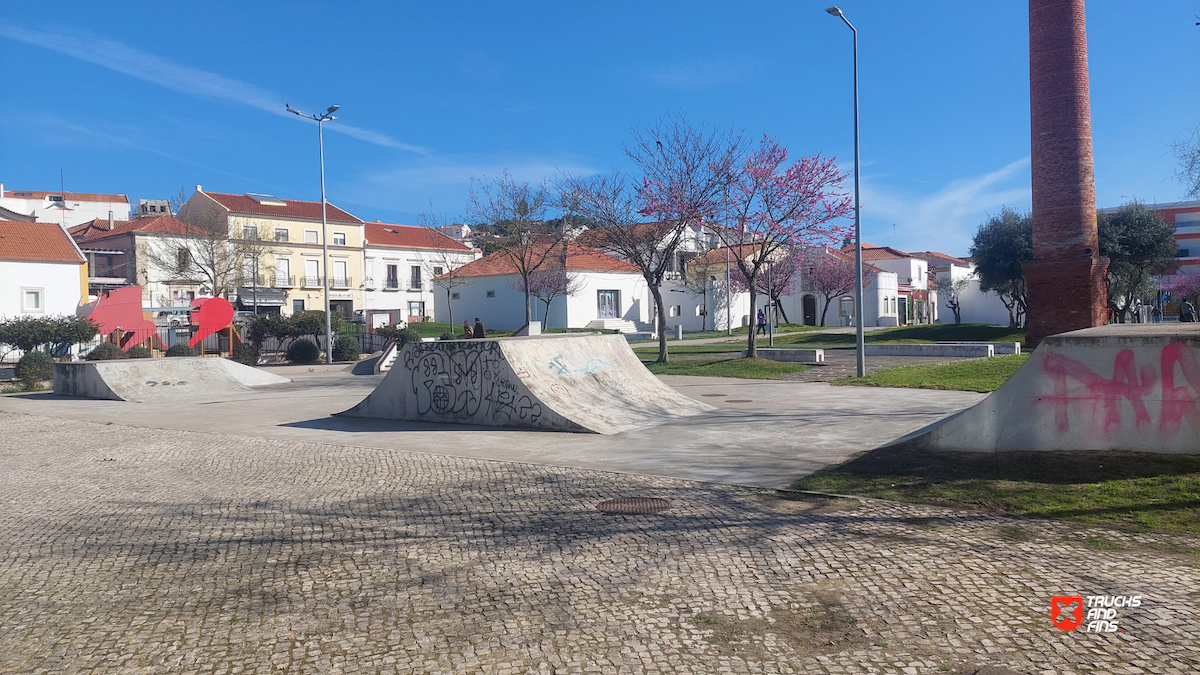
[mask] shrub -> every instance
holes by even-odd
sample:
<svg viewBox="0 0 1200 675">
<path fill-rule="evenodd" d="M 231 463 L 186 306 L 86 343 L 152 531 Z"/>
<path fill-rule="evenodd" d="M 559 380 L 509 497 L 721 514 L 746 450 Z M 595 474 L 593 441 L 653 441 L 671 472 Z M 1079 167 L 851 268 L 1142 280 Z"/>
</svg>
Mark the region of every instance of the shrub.
<svg viewBox="0 0 1200 675">
<path fill-rule="evenodd" d="M 97 325 L 88 319 L 71 316 L 45 317 L 30 317 L 26 316 L 6 322 L 0 322 L 0 344 L 6 344 L 25 352 L 31 352 L 44 345 L 48 344 L 60 351 L 74 344 L 88 342 L 98 333 Z"/>
<path fill-rule="evenodd" d="M 454 340 L 458 338 L 450 332 L 444 332 L 439 339 L 442 340 Z"/>
<path fill-rule="evenodd" d="M 152 358 L 153 355 L 151 350 L 141 345 L 135 345 L 126 351 L 126 358 Z"/>
<path fill-rule="evenodd" d="M 122 359 L 126 358 L 126 353 L 120 349 L 117 345 L 109 342 L 102 342 L 84 357 L 87 361 L 109 360 Z"/>
<path fill-rule="evenodd" d="M 231 355 L 231 360 L 244 365 L 251 366 L 255 366 L 258 364 L 259 354 L 258 350 L 251 343 L 242 343 L 235 346 Z M 290 358 L 290 349 L 289 351 L 289 360 Z"/>
<path fill-rule="evenodd" d="M 409 327 L 405 327 L 404 329 L 400 330 L 396 339 L 399 347 L 409 343 L 416 342 L 421 342 L 422 338 L 419 332 L 413 328 Z"/>
<path fill-rule="evenodd" d="M 180 342 L 171 346 L 164 354 L 168 357 L 192 357 L 197 355 L 196 350 L 185 343 Z"/>
<path fill-rule="evenodd" d="M 359 342 L 355 337 L 347 335 L 340 335 L 335 341 L 333 352 L 333 359 L 336 361 L 357 361 L 361 354 Z"/>
<path fill-rule="evenodd" d="M 26 391 L 33 390 L 40 382 L 53 379 L 53 359 L 43 351 L 31 351 L 24 354 L 17 364 L 15 371 L 17 377 L 21 382 Z"/>
<path fill-rule="evenodd" d="M 286 357 L 289 362 L 300 364 L 307 364 L 316 363 L 320 357 L 320 350 L 316 344 L 309 340 L 305 339 L 297 339 L 290 344 L 286 353 Z"/>
</svg>

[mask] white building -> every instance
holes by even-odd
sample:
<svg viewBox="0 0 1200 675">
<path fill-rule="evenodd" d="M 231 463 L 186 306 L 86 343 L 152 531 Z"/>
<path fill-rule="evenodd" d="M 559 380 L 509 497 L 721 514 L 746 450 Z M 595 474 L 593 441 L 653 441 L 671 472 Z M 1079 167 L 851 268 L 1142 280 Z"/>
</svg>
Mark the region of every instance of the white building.
<svg viewBox="0 0 1200 675">
<path fill-rule="evenodd" d="M 74 316 L 76 309 L 86 295 L 88 278 L 86 259 L 59 224 L 0 220 L 0 320 L 28 316 Z"/>
<path fill-rule="evenodd" d="M 434 317 L 435 295 L 445 295 L 446 290 L 433 282 L 434 278 L 474 261 L 479 253 L 433 228 L 367 222 L 364 228 L 364 309 L 369 326 L 425 321 Z"/>
<path fill-rule="evenodd" d="M 862 243 L 864 264 L 869 263 L 884 271 L 893 273 L 897 276 L 896 307 L 895 313 L 899 325 L 927 324 L 937 322 L 939 315 L 936 290 L 931 289 L 928 261 L 895 248 Z M 854 246 L 846 246 L 841 252 L 853 258 L 854 254 Z"/>
<path fill-rule="evenodd" d="M 636 267 L 619 259 L 574 243 L 556 245 L 566 247 L 564 263 L 566 273 L 575 287 L 572 296 L 555 298 L 547 311 L 544 301 L 534 298 L 535 320 L 542 322 L 543 327 L 594 328 L 621 329 L 624 333 L 649 331 L 650 298 L 646 285 Z M 456 324 L 479 317 L 486 327 L 498 329 L 518 329 L 525 324 L 524 294 L 519 290 L 520 276 L 507 256 L 501 252 L 494 252 L 462 267 L 456 272 L 465 282 L 452 290 L 449 301 L 444 293 L 434 294 L 434 316 L 437 321 L 449 322 L 451 307 Z"/>
<path fill-rule="evenodd" d="M 127 196 L 118 194 L 99 194 L 85 193 L 8 190 L 0 182 L 0 206 L 23 215 L 33 215 L 38 222 L 50 222 L 69 227 L 99 218 L 107 219 L 110 215 L 116 220 L 130 220 L 130 204 Z"/>
<path fill-rule="evenodd" d="M 187 307 L 194 298 L 212 294 L 212 289 L 204 288 L 194 280 L 178 278 L 177 270 L 165 269 L 155 262 L 151 251 L 152 247 L 168 246 L 172 236 L 187 231 L 187 225 L 170 216 L 160 216 L 153 218 L 140 218 L 128 221 L 97 219 L 70 228 L 69 234 L 88 260 L 89 270 L 87 295 L 90 303 L 104 292 L 131 285 L 141 286 L 143 307 Z"/>
<path fill-rule="evenodd" d="M 980 291 L 980 282 L 975 273 L 975 266 L 970 261 L 940 253 L 927 251 L 912 254 L 927 261 L 929 266 L 929 274 L 935 279 L 949 278 L 955 281 L 965 280 L 965 285 L 959 292 L 960 317 L 963 323 L 978 323 L 1004 325 L 1009 325 L 1009 316 L 1007 308 L 997 294 Z M 942 293 L 939 298 L 940 310 L 937 322 L 954 324 L 955 320 L 954 314 L 947 304 L 946 294 Z"/>
</svg>

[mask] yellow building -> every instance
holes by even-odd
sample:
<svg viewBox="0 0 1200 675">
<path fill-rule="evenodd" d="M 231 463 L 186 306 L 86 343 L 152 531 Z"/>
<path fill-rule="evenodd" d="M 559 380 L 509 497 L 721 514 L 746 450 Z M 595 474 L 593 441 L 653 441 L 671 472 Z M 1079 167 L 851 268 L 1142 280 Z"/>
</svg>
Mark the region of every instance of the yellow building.
<svg viewBox="0 0 1200 675">
<path fill-rule="evenodd" d="M 326 204 L 328 243 L 328 270 L 323 262 L 321 202 L 280 199 L 272 195 L 248 193 L 239 195 L 204 191 L 200 185 L 180 211 L 180 219 L 196 224 L 219 222 L 228 227 L 228 236 L 242 256 L 237 293 L 239 306 L 247 310 L 255 302 L 259 312 L 278 311 L 284 314 L 324 308 L 324 292 L 329 292 L 331 309 L 349 318 L 363 308 L 363 221 L 331 204 Z"/>
</svg>

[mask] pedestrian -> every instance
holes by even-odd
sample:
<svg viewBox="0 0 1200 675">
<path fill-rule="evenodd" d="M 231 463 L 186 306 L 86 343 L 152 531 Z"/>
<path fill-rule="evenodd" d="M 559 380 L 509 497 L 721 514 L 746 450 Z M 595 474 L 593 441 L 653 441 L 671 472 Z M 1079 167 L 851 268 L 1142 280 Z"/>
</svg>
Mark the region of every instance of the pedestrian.
<svg viewBox="0 0 1200 675">
<path fill-rule="evenodd" d="M 471 326 L 468 321 L 464 320 L 463 325 L 463 339 L 473 339 L 473 331 Z"/>
<path fill-rule="evenodd" d="M 765 313 L 761 308 L 757 312 L 757 326 L 756 335 L 758 334 L 767 335 L 766 325 L 767 321 Z"/>
<path fill-rule="evenodd" d="M 1195 308 L 1190 301 L 1185 300 L 1183 303 L 1181 321 L 1188 322 L 1196 322 L 1196 312 Z"/>
<path fill-rule="evenodd" d="M 480 339 L 486 337 L 486 333 L 485 328 L 479 317 L 475 317 L 474 322 L 473 337 L 476 339 Z"/>
<path fill-rule="evenodd" d="M 1153 322 L 1157 324 L 1162 322 L 1162 311 L 1158 306 L 1154 306 L 1151 311 L 1152 317 Z"/>
</svg>

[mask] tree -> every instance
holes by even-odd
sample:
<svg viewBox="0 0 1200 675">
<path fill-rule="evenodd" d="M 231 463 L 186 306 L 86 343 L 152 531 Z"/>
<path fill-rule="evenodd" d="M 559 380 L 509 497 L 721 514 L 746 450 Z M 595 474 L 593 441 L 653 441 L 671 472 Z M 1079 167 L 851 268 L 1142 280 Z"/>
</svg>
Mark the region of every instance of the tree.
<svg viewBox="0 0 1200 675">
<path fill-rule="evenodd" d="M 230 243 L 235 254 L 240 257 L 241 266 L 237 281 L 239 287 L 249 286 L 252 290 L 252 305 L 256 315 L 258 311 L 258 287 L 264 283 L 262 272 L 272 251 L 274 234 L 273 228 L 265 224 L 243 224 Z"/>
<path fill-rule="evenodd" d="M 535 185 L 517 181 L 506 171 L 492 181 L 472 179 L 468 205 L 468 214 L 475 222 L 483 224 L 499 251 L 506 256 L 520 276 L 525 296 L 525 320 L 527 325 L 532 319 L 531 295 L 528 290 L 530 274 L 542 266 L 550 252 L 556 234 L 545 218 L 549 197 L 545 183 Z"/>
<path fill-rule="evenodd" d="M 755 286 L 755 293 L 768 296 L 772 310 L 777 314 L 774 323 L 778 323 L 778 315 L 782 315 L 784 322 L 790 322 L 782 305 L 781 298 L 794 293 L 801 276 L 801 268 L 806 256 L 799 248 L 789 247 L 773 261 L 769 262 L 759 277 Z M 739 269 L 732 277 L 735 291 L 749 291 L 750 285 Z"/>
<path fill-rule="evenodd" d="M 749 288 L 757 288 L 760 276 L 792 248 L 819 246 L 838 242 L 847 234 L 846 228 L 833 222 L 850 214 L 851 200 L 841 189 L 845 174 L 838 169 L 835 158 L 824 158 L 819 154 L 801 158 L 788 165 L 788 150 L 775 139 L 764 135 L 758 149 L 748 155 L 732 174 L 727 197 L 728 211 L 722 227 L 717 228 L 717 234 L 727 246 L 738 252 L 734 259 Z M 757 356 L 755 331 L 748 331 L 747 358 Z M 757 294 L 751 292 L 749 316 L 756 316 Z"/>
<path fill-rule="evenodd" d="M 458 269 L 464 265 L 456 255 L 445 249 L 439 249 L 425 259 L 424 266 L 434 285 L 446 292 L 448 317 L 451 335 L 456 335 L 456 328 L 453 316 L 453 289 L 468 283 L 468 279 L 458 274 Z M 447 223 L 444 216 L 436 215 L 431 211 L 420 215 L 421 226 L 432 228 L 436 231 Z"/>
<path fill-rule="evenodd" d="M 98 327 L 92 320 L 73 316 L 57 316 L 41 317 L 24 316 L 0 323 L 0 343 L 25 353 L 31 352 L 48 345 L 53 353 L 62 353 L 73 345 L 91 341 L 98 334 Z"/>
<path fill-rule="evenodd" d="M 724 285 L 726 266 L 725 260 L 710 254 L 706 254 L 695 258 L 687 263 L 680 283 L 692 293 L 702 295 L 703 300 L 702 315 L 707 322 L 709 316 L 716 316 L 715 310 L 724 308 L 721 297 L 718 291 L 718 284 Z M 712 330 L 716 330 L 714 317 L 712 321 Z M 709 330 L 708 325 L 702 325 L 703 330 Z M 709 298 L 710 291 L 712 295 L 711 306 Z"/>
<path fill-rule="evenodd" d="M 666 274 L 673 268 L 678 248 L 689 226 L 701 226 L 718 212 L 741 147 L 741 134 L 690 123 L 683 115 L 667 115 L 656 124 L 634 129 L 632 142 L 623 149 L 642 175 L 635 179 L 617 170 L 610 175 L 581 178 L 564 177 L 558 183 L 559 203 L 564 209 L 580 215 L 595 225 L 586 240 L 589 245 L 626 261 L 638 268 L 653 298 L 659 351 L 657 363 L 668 362 L 666 319 L 661 287 Z"/>
<path fill-rule="evenodd" d="M 310 310 L 294 314 L 287 319 L 287 331 L 292 338 L 303 336 L 313 336 L 315 345 L 321 345 L 321 339 L 325 334 L 325 312 L 320 310 Z M 331 329 L 335 334 L 343 328 L 344 322 L 340 313 L 335 312 L 330 315 Z"/>
<path fill-rule="evenodd" d="M 954 279 L 949 271 L 945 276 L 938 277 L 933 284 L 933 288 L 944 301 L 946 307 L 952 311 L 956 325 L 961 324 L 961 294 L 969 285 L 971 280 L 970 276 L 965 276 Z"/>
<path fill-rule="evenodd" d="M 1181 273 L 1183 272 L 1163 277 L 1161 284 L 1162 290 L 1171 294 L 1173 298 L 1184 299 L 1197 299 L 1200 295 L 1200 273 Z"/>
<path fill-rule="evenodd" d="M 565 264 L 566 246 L 561 244 L 558 248 L 563 251 L 562 258 L 549 261 L 539 269 L 530 274 L 528 288 L 524 287 L 521 278 L 514 279 L 513 288 L 519 292 L 528 291 L 530 295 L 544 302 L 543 322 L 548 326 L 549 309 L 553 300 L 557 297 L 569 297 L 578 293 L 583 289 L 584 284 L 576 275 L 567 271 Z"/>
<path fill-rule="evenodd" d="M 1148 297 L 1154 293 L 1155 275 L 1174 271 L 1177 267 L 1176 255 L 1177 247 L 1172 226 L 1167 224 L 1159 212 L 1135 201 L 1123 206 L 1114 213 L 1100 213 L 1098 219 L 1099 253 L 1110 260 L 1106 280 L 1109 307 L 1122 323 L 1126 320 L 1136 300 Z"/>
<path fill-rule="evenodd" d="M 855 262 L 837 252 L 821 249 L 806 251 L 803 259 L 800 264 L 802 270 L 801 287 L 805 290 L 823 298 L 823 303 L 819 324 L 825 327 L 828 309 L 834 300 L 853 292 L 856 288 L 855 279 Z M 864 271 L 863 285 L 864 291 L 870 287 L 870 280 Z"/>
<path fill-rule="evenodd" d="M 145 268 L 147 275 L 152 267 L 168 275 L 171 280 L 202 285 L 212 295 L 228 298 L 242 272 L 244 254 L 237 242 L 231 242 L 230 226 L 226 212 L 220 209 L 189 208 L 184 199 L 183 188 L 172 202 L 172 207 L 178 207 L 178 218 L 182 223 L 175 232 L 157 233 L 148 239 L 144 252 L 149 263 Z"/>
<path fill-rule="evenodd" d="M 1008 207 L 1003 207 L 1000 214 L 991 216 L 979 227 L 969 251 L 975 262 L 981 292 L 996 292 L 1008 310 L 1012 327 L 1018 327 L 1022 325 L 1026 307 L 1026 286 L 1022 265 L 1033 258 L 1032 239 L 1032 217 L 1029 211 L 1022 213 Z"/>
<path fill-rule="evenodd" d="M 1184 186 L 1187 198 L 1195 198 L 1200 197 L 1200 125 L 1189 136 L 1175 141 L 1172 145 L 1179 167 L 1175 176 Z"/>
</svg>

